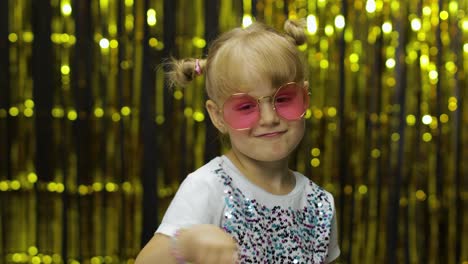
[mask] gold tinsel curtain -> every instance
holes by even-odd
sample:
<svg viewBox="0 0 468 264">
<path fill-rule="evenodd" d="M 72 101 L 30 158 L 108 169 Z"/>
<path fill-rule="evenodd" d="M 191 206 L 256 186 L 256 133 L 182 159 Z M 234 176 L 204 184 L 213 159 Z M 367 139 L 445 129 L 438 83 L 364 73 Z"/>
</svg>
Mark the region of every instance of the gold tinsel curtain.
<svg viewBox="0 0 468 264">
<path fill-rule="evenodd" d="M 256 21 L 262 21 L 280 29 L 286 18 L 303 18 L 307 20 L 308 43 L 300 47 L 308 66 L 312 103 L 306 116 L 308 128 L 304 139 L 291 164 L 335 195 L 343 263 L 468 263 L 468 104 L 467 100 L 468 46 L 468 0 L 349 0 L 345 1 L 325 0 L 186 0 L 1 0 L 0 5 L 0 263 L 132 263 L 141 246 L 151 237 L 171 198 L 186 174 L 221 152 L 222 147 L 204 109 L 203 79 L 199 77 L 189 89 L 166 89 L 161 63 L 167 57 L 203 57 L 211 41 L 221 32 Z"/>
</svg>

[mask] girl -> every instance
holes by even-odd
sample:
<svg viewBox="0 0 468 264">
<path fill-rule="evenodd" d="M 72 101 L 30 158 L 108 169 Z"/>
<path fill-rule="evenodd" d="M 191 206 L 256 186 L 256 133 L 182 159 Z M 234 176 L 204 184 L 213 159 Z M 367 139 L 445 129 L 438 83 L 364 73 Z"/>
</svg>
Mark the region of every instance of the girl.
<svg viewBox="0 0 468 264">
<path fill-rule="evenodd" d="M 308 107 L 309 101 L 308 85 L 303 64 L 296 46 L 305 42 L 305 32 L 300 23 L 286 21 L 284 35 L 267 26 L 258 23 L 244 29 L 238 28 L 221 35 L 213 44 L 205 60 L 189 59 L 173 62 L 173 71 L 169 73 L 170 80 L 179 85 L 185 85 L 197 75 L 205 74 L 207 95 L 206 108 L 214 125 L 221 133 L 229 136 L 231 149 L 222 156 L 215 158 L 188 176 L 181 185 L 154 236 L 142 250 L 136 259 L 137 264 L 156 263 L 328 263 L 337 258 L 340 252 L 337 239 L 333 196 L 315 184 L 303 175 L 288 168 L 288 158 L 304 136 L 305 124 L 303 116 Z"/>
</svg>

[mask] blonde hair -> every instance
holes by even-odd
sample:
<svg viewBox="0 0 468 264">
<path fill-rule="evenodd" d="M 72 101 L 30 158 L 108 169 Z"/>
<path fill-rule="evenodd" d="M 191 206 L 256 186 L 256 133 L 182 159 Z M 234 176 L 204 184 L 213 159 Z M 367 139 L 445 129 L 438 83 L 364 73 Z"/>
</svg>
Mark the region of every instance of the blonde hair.
<svg viewBox="0 0 468 264">
<path fill-rule="evenodd" d="M 215 101 L 227 96 L 233 92 L 250 88 L 260 81 L 271 81 L 271 85 L 276 87 L 287 82 L 295 81 L 300 83 L 305 80 L 305 69 L 296 45 L 302 45 L 306 40 L 303 22 L 287 20 L 284 26 L 285 34 L 280 33 L 274 29 L 261 23 L 255 23 L 246 28 L 237 28 L 223 34 L 212 43 L 206 59 L 197 60 L 192 58 L 177 60 L 173 59 L 170 63 L 171 69 L 167 75 L 171 84 L 185 86 L 197 76 L 195 69 L 197 62 L 206 77 L 206 90 L 209 97 Z"/>
</svg>

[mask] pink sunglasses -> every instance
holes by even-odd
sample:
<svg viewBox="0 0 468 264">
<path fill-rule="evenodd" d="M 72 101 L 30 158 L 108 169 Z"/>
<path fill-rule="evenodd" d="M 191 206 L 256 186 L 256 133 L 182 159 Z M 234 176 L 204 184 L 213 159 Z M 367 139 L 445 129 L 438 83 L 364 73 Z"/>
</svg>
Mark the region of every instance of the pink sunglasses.
<svg viewBox="0 0 468 264">
<path fill-rule="evenodd" d="M 232 95 L 224 102 L 222 110 L 225 122 L 232 128 L 238 130 L 243 130 L 252 128 L 260 119 L 260 101 L 266 98 L 271 98 L 272 105 L 279 117 L 289 121 L 297 120 L 303 117 L 309 105 L 309 93 L 307 88 L 294 82 L 290 82 L 279 87 L 273 95 L 255 98 L 245 93 L 237 93 Z"/>
</svg>

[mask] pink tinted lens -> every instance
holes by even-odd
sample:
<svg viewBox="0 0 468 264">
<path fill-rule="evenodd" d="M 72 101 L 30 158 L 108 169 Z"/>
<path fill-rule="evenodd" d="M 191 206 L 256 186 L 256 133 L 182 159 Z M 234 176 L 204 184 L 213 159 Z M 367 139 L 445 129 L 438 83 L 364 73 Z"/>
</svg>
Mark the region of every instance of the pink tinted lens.
<svg viewBox="0 0 468 264">
<path fill-rule="evenodd" d="M 259 114 L 257 101 L 253 98 L 245 94 L 240 95 L 233 95 L 224 103 L 223 110 L 224 119 L 232 128 L 237 129 L 246 129 L 251 127 L 257 122 L 259 118 Z"/>
<path fill-rule="evenodd" d="M 274 100 L 275 108 L 278 115 L 285 119 L 290 120 L 297 120 L 303 116 L 308 106 L 309 98 L 306 89 L 295 84 L 287 84 L 279 89 L 276 94 Z"/>
</svg>

